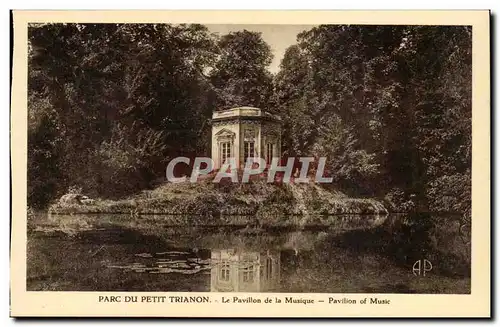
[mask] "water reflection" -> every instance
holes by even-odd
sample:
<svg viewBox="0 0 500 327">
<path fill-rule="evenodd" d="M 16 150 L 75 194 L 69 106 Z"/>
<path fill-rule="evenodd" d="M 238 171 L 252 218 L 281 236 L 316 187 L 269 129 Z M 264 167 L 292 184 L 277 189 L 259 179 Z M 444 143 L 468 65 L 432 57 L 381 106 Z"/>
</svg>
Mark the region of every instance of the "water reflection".
<svg viewBox="0 0 500 327">
<path fill-rule="evenodd" d="M 211 258 L 212 267 L 211 270 L 211 292 L 261 292 L 278 291 L 280 282 L 280 253 L 277 251 L 270 251 L 252 252 L 233 249 L 227 250 L 218 250 L 212 251 Z"/>
<path fill-rule="evenodd" d="M 352 220 L 342 217 L 337 218 L 338 224 L 346 227 L 305 230 L 259 230 L 212 227 L 198 228 L 164 226 L 161 221 L 149 217 L 134 221 L 124 218 L 97 215 L 90 217 L 81 216 L 49 217 L 36 223 L 28 232 L 28 290 L 79 291 L 176 291 L 251 292 L 402 293 L 468 293 L 470 289 L 470 243 L 462 241 L 461 222 L 447 217 L 422 216 L 412 217 L 395 215 L 383 220 L 378 217 L 358 217 Z M 431 261 L 434 269 L 424 278 L 416 278 L 412 273 L 413 263 L 423 259 Z M 368 221 L 373 225 L 369 228 L 357 228 Z"/>
<path fill-rule="evenodd" d="M 152 254 L 150 253 L 143 253 L 135 254 L 135 257 L 142 258 L 142 262 L 135 262 L 124 265 L 118 265 L 114 264 L 106 266 L 109 268 L 116 269 L 124 269 L 131 272 L 142 273 L 148 273 L 161 274 L 176 273 L 188 275 L 210 271 L 210 259 L 204 259 L 196 253 L 181 251 L 167 251 Z M 150 262 L 143 262 L 149 259 Z"/>
<path fill-rule="evenodd" d="M 222 249 L 218 250 L 176 251 L 169 251 L 153 253 L 139 253 L 134 255 L 132 262 L 127 258 L 128 263 L 113 263 L 106 266 L 110 269 L 118 269 L 133 273 L 164 274 L 180 274 L 184 275 L 205 274 L 210 274 L 210 290 L 214 292 L 263 292 L 278 291 L 280 283 L 280 251 L 275 250 L 259 251 L 248 251 L 240 249 Z"/>
</svg>

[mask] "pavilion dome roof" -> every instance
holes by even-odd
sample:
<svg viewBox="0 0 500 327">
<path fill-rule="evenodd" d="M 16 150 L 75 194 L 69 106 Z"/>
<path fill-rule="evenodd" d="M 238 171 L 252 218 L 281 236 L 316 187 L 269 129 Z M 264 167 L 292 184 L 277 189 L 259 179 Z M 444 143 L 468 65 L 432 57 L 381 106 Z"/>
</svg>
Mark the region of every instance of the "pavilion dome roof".
<svg viewBox="0 0 500 327">
<path fill-rule="evenodd" d="M 280 118 L 265 111 L 259 108 L 250 106 L 238 106 L 240 107 L 235 107 L 227 109 L 222 110 L 218 110 L 213 113 L 212 118 L 214 120 L 221 120 L 229 118 L 244 117 L 259 118 L 257 117 L 265 118 L 273 120 L 281 120 Z"/>
</svg>

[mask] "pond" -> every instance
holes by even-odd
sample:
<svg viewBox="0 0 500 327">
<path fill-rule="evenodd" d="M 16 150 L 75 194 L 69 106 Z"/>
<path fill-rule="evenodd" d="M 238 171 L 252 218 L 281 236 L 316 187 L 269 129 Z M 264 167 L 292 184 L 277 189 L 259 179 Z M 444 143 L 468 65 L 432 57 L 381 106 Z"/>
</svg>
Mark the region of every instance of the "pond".
<svg viewBox="0 0 500 327">
<path fill-rule="evenodd" d="M 228 226 L 190 227 L 169 226 L 158 216 L 129 217 L 118 215 L 56 215 L 38 214 L 28 222 L 27 267 L 27 291 L 117 291 L 276 292 L 303 293 L 470 293 L 470 235 L 460 217 L 428 214 L 376 216 L 338 216 L 330 228 L 281 229 L 237 228 Z"/>
</svg>

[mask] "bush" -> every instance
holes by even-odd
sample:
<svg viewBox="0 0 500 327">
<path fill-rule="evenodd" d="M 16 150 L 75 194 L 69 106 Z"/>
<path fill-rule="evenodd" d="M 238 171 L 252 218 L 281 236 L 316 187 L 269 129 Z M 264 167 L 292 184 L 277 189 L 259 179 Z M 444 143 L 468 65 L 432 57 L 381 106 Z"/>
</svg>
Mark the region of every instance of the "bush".
<svg viewBox="0 0 500 327">
<path fill-rule="evenodd" d="M 402 189 L 394 188 L 384 197 L 384 201 L 389 208 L 391 212 L 402 213 L 411 212 L 416 209 L 416 200 L 415 202 L 416 196 L 413 194 L 409 194 L 405 193 Z"/>
<path fill-rule="evenodd" d="M 429 183 L 427 187 L 427 198 L 430 211 L 453 212 L 465 213 L 470 211 L 471 205 L 471 181 L 470 170 L 463 174 L 458 173 L 453 175 L 447 175 L 437 178 Z"/>
</svg>

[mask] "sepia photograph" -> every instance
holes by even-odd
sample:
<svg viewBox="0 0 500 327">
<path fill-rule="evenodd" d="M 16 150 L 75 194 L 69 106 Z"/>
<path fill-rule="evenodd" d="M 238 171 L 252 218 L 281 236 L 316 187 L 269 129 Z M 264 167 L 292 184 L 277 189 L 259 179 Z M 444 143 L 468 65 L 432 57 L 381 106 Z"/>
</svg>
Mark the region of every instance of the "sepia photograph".
<svg viewBox="0 0 500 327">
<path fill-rule="evenodd" d="M 140 24 L 34 24 L 29 26 L 28 127 L 28 195 L 29 215 L 27 290 L 80 291 L 255 291 L 377 293 L 470 293 L 471 85 L 471 28 L 466 26 L 254 25 Z M 227 158 L 235 158 L 237 183 L 227 176 L 214 180 Z M 257 166 L 246 183 L 241 180 L 247 158 L 264 158 L 261 173 Z M 276 167 L 292 168 L 288 183 L 278 171 L 269 183 L 272 158 L 278 158 Z M 317 158 L 326 158 L 323 171 L 330 181 L 316 182 Z M 192 159 L 171 166 L 175 181 L 168 181 L 165 168 L 178 157 Z M 200 157 L 213 159 L 214 165 L 199 161 Z M 301 167 L 306 167 L 304 181 L 299 180 Z"/>
<path fill-rule="evenodd" d="M 384 294 L 471 295 L 472 265 L 472 219 L 473 26 L 468 24 L 313 24 L 307 23 L 271 24 L 172 22 L 31 22 L 27 24 L 26 216 L 25 289 L 28 293 L 65 292 L 112 292 L 96 296 L 96 302 L 168 302 L 183 303 L 261 303 L 260 295 L 287 293 L 281 300 L 289 305 L 315 303 L 305 294 L 325 294 L 324 303 L 348 305 L 363 303 L 344 294 L 365 294 L 369 305 L 390 305 Z M 151 298 L 132 296 L 133 292 L 146 292 Z M 224 293 L 214 301 L 210 293 Z"/>
</svg>

